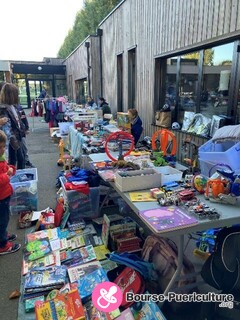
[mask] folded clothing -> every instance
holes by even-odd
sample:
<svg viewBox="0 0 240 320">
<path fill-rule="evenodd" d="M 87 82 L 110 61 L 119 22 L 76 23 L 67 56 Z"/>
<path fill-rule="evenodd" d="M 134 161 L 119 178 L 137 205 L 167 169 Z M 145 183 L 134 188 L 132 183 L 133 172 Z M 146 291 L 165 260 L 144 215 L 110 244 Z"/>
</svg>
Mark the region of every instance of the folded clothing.
<svg viewBox="0 0 240 320">
<path fill-rule="evenodd" d="M 85 183 L 68 182 L 67 182 L 65 182 L 64 185 L 66 190 L 74 190 L 80 192 L 84 194 L 89 195 L 90 191 L 90 189 L 88 183 L 85 182 Z"/>
</svg>

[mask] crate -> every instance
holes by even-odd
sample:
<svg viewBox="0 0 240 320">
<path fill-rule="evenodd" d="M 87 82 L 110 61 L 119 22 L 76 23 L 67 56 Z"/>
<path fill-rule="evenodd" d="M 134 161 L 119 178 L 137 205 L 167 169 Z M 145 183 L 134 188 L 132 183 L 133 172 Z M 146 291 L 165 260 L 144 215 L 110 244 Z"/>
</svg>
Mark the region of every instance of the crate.
<svg viewBox="0 0 240 320">
<path fill-rule="evenodd" d="M 210 162 L 215 163 L 221 163 L 229 165 L 232 169 L 233 170 L 240 169 L 240 141 L 236 143 L 235 141 L 226 141 L 219 143 L 214 143 L 211 139 L 201 146 L 199 148 L 199 159 Z"/>
<path fill-rule="evenodd" d="M 70 214 L 70 218 L 69 218 L 71 222 L 76 222 L 80 219 L 84 218 L 87 219 L 91 219 L 95 218 L 99 216 L 100 191 L 99 187 L 94 187 L 90 188 L 90 191 L 89 195 L 84 194 L 78 191 L 72 190 L 66 190 L 64 184 L 66 182 L 66 178 L 64 177 L 59 177 L 63 191 L 63 197 L 65 202 L 68 203 L 68 206 Z"/>
<path fill-rule="evenodd" d="M 26 210 L 37 210 L 38 208 L 38 188 L 37 184 L 38 182 L 38 178 L 37 169 L 35 168 L 27 168 L 29 169 L 16 170 L 16 175 L 11 178 L 10 182 L 13 188 L 13 195 L 11 196 L 10 205 L 10 210 L 11 214 L 16 214 L 21 211 Z M 21 182 L 17 181 L 17 177 L 20 175 L 24 176 L 26 174 L 31 174 L 33 177 L 33 179 L 28 181 L 23 181 Z"/>
<path fill-rule="evenodd" d="M 159 187 L 161 182 L 161 174 L 159 173 L 154 169 L 146 169 L 142 170 L 137 170 L 125 172 L 121 172 L 123 173 L 117 172 L 115 175 L 115 183 L 118 189 L 123 192 L 138 190 L 149 189 L 155 187 Z"/>
<path fill-rule="evenodd" d="M 182 177 L 183 172 L 176 169 L 170 166 L 163 166 L 156 168 L 157 172 L 161 174 L 161 186 L 171 181 L 179 181 L 183 178 Z"/>
</svg>

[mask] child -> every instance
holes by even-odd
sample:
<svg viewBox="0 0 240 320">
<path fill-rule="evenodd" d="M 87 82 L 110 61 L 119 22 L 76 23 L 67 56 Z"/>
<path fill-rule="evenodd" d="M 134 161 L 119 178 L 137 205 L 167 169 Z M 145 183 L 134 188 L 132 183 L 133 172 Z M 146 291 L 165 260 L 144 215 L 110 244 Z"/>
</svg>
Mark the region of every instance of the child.
<svg viewBox="0 0 240 320">
<path fill-rule="evenodd" d="M 10 241 L 14 241 L 16 239 L 16 235 L 13 234 L 11 235 L 7 233 L 7 228 L 9 221 L 9 212 L 10 214 L 9 206 L 10 198 L 13 192 L 13 189 L 10 183 L 10 177 L 14 175 L 17 169 L 13 166 L 8 165 L 5 159 L 5 150 L 6 146 L 7 138 L 4 132 L 0 130 L 0 255 L 2 255 L 15 252 L 20 249 L 21 245 L 19 244 L 14 244 Z"/>
</svg>

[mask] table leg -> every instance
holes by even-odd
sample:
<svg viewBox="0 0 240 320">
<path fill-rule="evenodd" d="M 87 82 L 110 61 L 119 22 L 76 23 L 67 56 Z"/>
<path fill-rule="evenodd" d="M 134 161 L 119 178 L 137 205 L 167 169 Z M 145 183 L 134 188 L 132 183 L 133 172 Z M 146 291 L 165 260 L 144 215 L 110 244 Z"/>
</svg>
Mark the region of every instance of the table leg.
<svg viewBox="0 0 240 320">
<path fill-rule="evenodd" d="M 168 284 L 164 292 L 165 297 L 171 289 L 175 282 L 179 276 L 181 272 L 183 264 L 183 257 L 184 239 L 184 235 L 180 235 L 179 237 L 178 250 L 178 263 L 177 268 L 172 278 Z"/>
</svg>

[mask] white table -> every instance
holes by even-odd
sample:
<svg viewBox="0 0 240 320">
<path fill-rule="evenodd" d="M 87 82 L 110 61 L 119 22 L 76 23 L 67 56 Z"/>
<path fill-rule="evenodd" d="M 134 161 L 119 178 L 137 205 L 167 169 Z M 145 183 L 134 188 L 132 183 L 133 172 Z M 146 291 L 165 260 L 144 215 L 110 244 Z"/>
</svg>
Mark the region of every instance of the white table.
<svg viewBox="0 0 240 320">
<path fill-rule="evenodd" d="M 221 215 L 220 219 L 212 220 L 207 219 L 199 220 L 199 224 L 186 227 L 186 228 L 162 232 L 155 233 L 156 235 L 165 237 L 172 236 L 178 236 L 178 265 L 176 270 L 171 280 L 166 288 L 164 292 L 165 296 L 170 291 L 173 285 L 178 278 L 180 274 L 182 268 L 183 262 L 184 240 L 184 235 L 186 235 L 193 232 L 206 230 L 210 228 L 217 228 L 222 227 L 229 226 L 240 223 L 240 205 L 234 206 L 221 204 L 217 203 L 213 203 L 204 199 L 205 198 L 201 195 L 198 197 L 205 202 L 209 204 L 209 206 L 217 209 Z M 110 182 L 110 184 L 116 191 L 127 203 L 135 213 L 142 226 L 149 231 L 150 229 L 150 233 L 154 233 L 139 215 L 139 211 L 157 208 L 159 208 L 159 205 L 157 201 L 153 202 L 133 202 L 130 200 L 129 193 L 120 191 L 117 187 L 114 182 Z M 88 156 L 95 162 L 100 161 L 108 160 L 107 154 L 103 153 L 101 154 L 92 154 Z M 176 169 L 183 171 L 187 168 L 179 164 L 176 164 Z M 145 191 L 150 191 L 148 190 L 142 190 Z"/>
<path fill-rule="evenodd" d="M 193 232 L 206 230 L 210 228 L 215 228 L 229 226 L 240 223 L 240 206 L 233 206 L 210 202 L 204 199 L 202 195 L 198 197 L 203 201 L 208 203 L 210 207 L 213 207 L 217 209 L 221 215 L 220 219 L 212 220 L 207 219 L 203 220 L 199 220 L 199 223 L 182 229 L 173 230 L 165 232 L 154 233 L 151 228 L 150 231 L 156 235 L 165 237 L 172 236 L 177 236 L 178 240 L 178 263 L 177 268 L 171 280 L 165 290 L 164 293 L 165 296 L 169 292 L 180 275 L 183 264 L 184 240 L 184 235 L 186 235 Z M 143 221 L 139 215 L 139 211 L 157 208 L 159 208 L 157 201 L 153 202 L 131 202 L 128 192 L 121 192 L 117 187 L 114 182 L 109 183 L 127 203 L 132 209 L 137 216 L 142 222 L 141 225 L 145 228 L 149 229 L 149 226 Z M 148 190 L 142 190 L 145 191 L 150 191 Z"/>
</svg>

